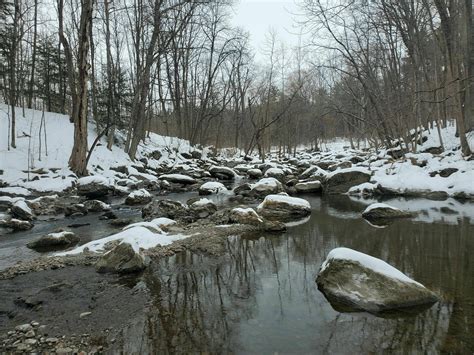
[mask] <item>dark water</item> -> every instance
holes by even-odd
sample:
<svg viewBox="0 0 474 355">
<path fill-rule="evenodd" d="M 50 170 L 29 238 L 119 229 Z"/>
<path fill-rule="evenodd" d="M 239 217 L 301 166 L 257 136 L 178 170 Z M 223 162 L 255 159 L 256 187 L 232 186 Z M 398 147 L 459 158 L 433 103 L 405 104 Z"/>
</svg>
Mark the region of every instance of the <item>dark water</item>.
<svg viewBox="0 0 474 355">
<path fill-rule="evenodd" d="M 290 228 L 285 235 L 263 235 L 256 238 L 230 238 L 228 242 L 229 256 L 218 259 L 183 253 L 156 265 L 142 277 L 140 283 L 149 290 L 152 302 L 147 312 L 138 316 L 123 332 L 121 341 L 116 343 L 114 350 L 139 353 L 192 352 L 274 354 L 306 354 L 323 353 L 346 354 L 379 352 L 414 353 L 472 353 L 474 349 L 474 212 L 474 204 L 461 204 L 453 200 L 441 202 L 420 200 L 391 200 L 391 204 L 405 205 L 421 213 L 413 220 L 399 221 L 385 228 L 375 228 L 359 217 L 364 205 L 345 196 L 322 199 L 316 197 L 308 198 L 313 206 L 313 214 L 307 223 Z M 349 247 L 383 259 L 439 294 L 442 300 L 429 309 L 417 315 L 398 318 L 381 318 L 365 313 L 340 313 L 334 310 L 317 288 L 315 278 L 322 261 L 331 249 L 339 246 Z M 440 212 L 446 204 L 452 207 L 449 213 Z"/>
</svg>

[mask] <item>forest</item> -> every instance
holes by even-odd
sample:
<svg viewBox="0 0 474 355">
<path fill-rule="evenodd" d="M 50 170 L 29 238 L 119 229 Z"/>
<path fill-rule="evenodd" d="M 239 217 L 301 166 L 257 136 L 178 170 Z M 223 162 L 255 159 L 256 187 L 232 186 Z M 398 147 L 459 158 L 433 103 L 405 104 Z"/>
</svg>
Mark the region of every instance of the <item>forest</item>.
<svg viewBox="0 0 474 355">
<path fill-rule="evenodd" d="M 474 35 L 472 31 L 472 5 L 470 1 L 453 0 L 301 1 L 298 17 L 301 33 L 309 34 L 309 39 L 290 47 L 281 43 L 275 33 L 269 30 L 263 52 L 265 65 L 255 63 L 245 30 L 228 25 L 233 1 L 78 1 L 2 0 L 0 7 L 1 40 L 0 47 L 0 88 L 3 101 L 12 107 L 9 112 L 10 132 L 2 132 L 12 150 L 16 146 L 15 106 L 68 114 L 75 125 L 74 148 L 69 164 L 76 173 L 85 174 L 85 162 L 90 143 L 84 134 L 87 124 L 95 125 L 97 134 L 108 136 L 109 149 L 113 143 L 115 130 L 126 130 L 127 138 L 123 149 L 134 159 L 138 144 L 151 132 L 180 137 L 195 144 L 242 148 L 247 154 L 257 150 L 262 156 L 274 146 L 284 152 L 293 152 L 301 143 L 317 147 L 322 140 L 339 136 L 349 136 L 353 148 L 362 140 L 369 140 L 372 146 L 393 146 L 396 139 L 404 138 L 407 143 L 412 139 L 411 130 L 437 122 L 438 129 L 446 125 L 448 120 L 456 119 L 458 133 L 464 155 L 471 155 L 465 136 L 474 127 L 474 101 L 471 96 L 474 67 Z"/>
</svg>

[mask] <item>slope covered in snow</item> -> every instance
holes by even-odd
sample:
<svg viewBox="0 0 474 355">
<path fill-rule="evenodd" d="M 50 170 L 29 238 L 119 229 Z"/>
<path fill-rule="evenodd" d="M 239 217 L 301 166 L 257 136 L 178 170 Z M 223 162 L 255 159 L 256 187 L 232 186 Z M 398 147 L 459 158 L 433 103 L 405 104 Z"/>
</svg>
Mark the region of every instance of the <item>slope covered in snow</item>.
<svg viewBox="0 0 474 355">
<path fill-rule="evenodd" d="M 43 127 L 46 131 L 46 141 L 43 128 L 40 133 L 42 111 L 25 109 L 24 116 L 21 108 L 16 108 L 16 148 L 8 148 L 9 114 L 9 108 L 4 104 L 0 104 L 0 131 L 2 135 L 0 142 L 0 169 L 3 173 L 0 178 L 11 185 L 24 187 L 39 191 L 61 191 L 71 186 L 75 179 L 68 167 L 68 162 L 73 144 L 73 124 L 69 122 L 69 117 L 61 114 L 45 112 L 45 122 Z M 140 158 L 147 158 L 149 167 L 156 167 L 160 165 L 174 165 L 186 160 L 180 153 L 188 153 L 195 150 L 186 140 L 151 133 L 145 144 L 140 144 L 135 163 L 131 160 L 120 145 L 114 145 L 111 150 L 106 148 L 106 137 L 95 147 L 88 166 L 90 173 L 96 172 L 107 177 L 107 171 L 110 167 L 135 165 L 142 166 Z M 97 135 L 94 122 L 89 121 L 88 144 L 91 145 Z M 117 137 L 119 141 L 123 141 L 123 137 L 119 131 Z M 41 179 L 31 181 L 36 175 L 42 175 Z"/>
</svg>

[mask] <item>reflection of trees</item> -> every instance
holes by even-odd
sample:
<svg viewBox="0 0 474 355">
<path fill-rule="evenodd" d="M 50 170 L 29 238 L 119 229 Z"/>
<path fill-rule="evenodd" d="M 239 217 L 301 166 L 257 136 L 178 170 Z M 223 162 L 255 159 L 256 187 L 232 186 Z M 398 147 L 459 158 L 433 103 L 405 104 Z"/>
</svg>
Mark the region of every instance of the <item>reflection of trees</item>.
<svg viewBox="0 0 474 355">
<path fill-rule="evenodd" d="M 341 209 L 343 214 L 357 207 L 344 205 L 344 197 L 335 199 L 331 196 L 318 202 L 308 223 L 289 229 L 288 233 L 257 238 L 229 238 L 228 243 L 228 256 L 218 260 L 185 252 L 165 260 L 145 274 L 144 281 L 153 299 L 147 319 L 137 325 L 137 329 L 146 329 L 147 334 L 140 349 L 141 353 L 192 352 L 202 351 L 214 353 L 263 350 L 257 346 L 267 346 L 264 351 L 299 352 L 361 353 L 384 351 L 402 353 L 445 351 L 459 353 L 472 352 L 474 345 L 471 335 L 474 331 L 474 307 L 472 298 L 474 293 L 474 261 L 468 257 L 474 246 L 474 227 L 464 220 L 459 226 L 440 224 L 414 223 L 406 220 L 398 221 L 384 229 L 373 228 L 362 219 L 339 218 L 335 212 Z M 335 313 L 316 287 L 315 276 L 328 251 L 337 246 L 346 246 L 383 259 L 442 295 L 443 301 L 417 316 L 383 319 L 364 313 Z M 274 334 L 273 329 L 277 324 L 288 332 L 289 339 L 297 333 L 303 337 L 296 342 L 285 340 Z M 264 339 L 263 344 L 247 345 L 255 337 Z M 248 320 L 259 322 L 253 325 Z"/>
</svg>

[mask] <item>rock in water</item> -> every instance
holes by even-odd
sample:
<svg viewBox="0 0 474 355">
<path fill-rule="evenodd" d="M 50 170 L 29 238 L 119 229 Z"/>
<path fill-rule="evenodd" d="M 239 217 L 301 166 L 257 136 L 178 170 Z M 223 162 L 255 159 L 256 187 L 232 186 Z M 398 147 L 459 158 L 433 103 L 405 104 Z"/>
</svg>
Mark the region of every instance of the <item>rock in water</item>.
<svg viewBox="0 0 474 355">
<path fill-rule="evenodd" d="M 110 251 L 102 256 L 97 262 L 95 267 L 97 272 L 102 273 L 110 272 L 117 273 L 131 273 L 140 271 L 146 268 L 146 265 L 143 257 L 135 251 L 129 243 L 122 242 Z"/>
<path fill-rule="evenodd" d="M 356 186 L 369 181 L 371 177 L 370 173 L 356 168 L 345 169 L 337 170 L 332 173 L 327 175 L 325 180 L 324 187 L 324 192 L 330 194 L 342 193 L 346 193 L 352 186 Z"/>
<path fill-rule="evenodd" d="M 335 309 L 343 311 L 365 311 L 373 313 L 378 313 L 431 305 L 437 301 L 438 297 L 431 291 L 382 260 L 348 248 L 336 248 L 330 252 L 321 267 L 316 280 L 318 287 L 330 302 Z"/>
<path fill-rule="evenodd" d="M 134 191 L 128 195 L 125 201 L 125 204 L 130 205 L 134 205 L 145 204 L 151 202 L 152 198 L 152 196 L 147 190 L 143 189 L 138 189 L 140 190 Z"/>
<path fill-rule="evenodd" d="M 110 189 L 110 185 L 108 181 L 105 177 L 96 175 L 97 176 L 89 176 L 78 179 L 77 184 L 77 191 L 79 195 L 84 196 L 88 198 L 96 198 L 105 196 L 109 193 Z"/>
<path fill-rule="evenodd" d="M 202 198 L 194 202 L 189 205 L 190 210 L 194 215 L 197 218 L 206 218 L 213 214 L 217 211 L 217 206 L 211 201 L 206 198 Z"/>
<path fill-rule="evenodd" d="M 11 207 L 11 212 L 13 216 L 23 220 L 26 220 L 30 221 L 34 219 L 34 216 L 32 211 L 28 206 L 25 201 L 21 200 L 19 200 L 14 203 Z"/>
<path fill-rule="evenodd" d="M 197 181 L 193 178 L 189 176 L 181 174 L 166 174 L 159 176 L 159 179 L 168 181 L 172 183 L 182 184 L 184 185 L 195 184 L 196 182 Z"/>
<path fill-rule="evenodd" d="M 283 185 L 276 179 L 272 177 L 268 177 L 270 178 L 264 178 L 260 179 L 257 183 L 251 185 L 251 191 L 252 195 L 259 196 L 265 196 L 271 194 L 276 194 L 283 191 Z"/>
<path fill-rule="evenodd" d="M 295 186 L 296 192 L 301 193 L 311 193 L 320 192 L 321 190 L 321 185 L 320 181 L 309 181 L 307 182 L 300 182 L 295 184 Z"/>
<path fill-rule="evenodd" d="M 311 214 L 311 207 L 308 201 L 300 198 L 291 197 L 286 194 L 280 194 L 276 195 L 267 195 L 264 200 L 257 208 L 258 213 L 268 219 L 297 219 Z"/>
<path fill-rule="evenodd" d="M 200 196 L 201 195 L 207 195 L 216 194 L 227 191 L 227 189 L 222 183 L 218 182 L 210 181 L 211 182 L 207 182 L 200 186 L 198 191 Z"/>
<path fill-rule="evenodd" d="M 241 224 L 259 225 L 263 223 L 263 219 L 259 216 L 255 210 L 251 208 L 235 208 L 231 210 L 230 214 L 230 218 L 231 222 Z"/>
<path fill-rule="evenodd" d="M 81 239 L 72 232 L 64 231 L 59 232 L 47 234 L 34 241 L 27 244 L 27 248 L 33 249 L 50 248 L 62 246 L 68 246 L 77 243 Z"/>
<path fill-rule="evenodd" d="M 221 166 L 214 166 L 209 169 L 209 173 L 214 177 L 221 180 L 231 180 L 235 179 L 236 175 L 237 175 L 233 169 L 227 167 Z"/>
<path fill-rule="evenodd" d="M 111 210 L 111 206 L 99 200 L 88 200 L 84 202 L 84 205 L 89 212 L 100 212 L 107 211 Z"/>
<path fill-rule="evenodd" d="M 374 203 L 369 206 L 363 211 L 362 216 L 366 219 L 370 221 L 376 221 L 393 219 L 400 218 L 408 218 L 412 217 L 412 213 L 405 211 L 399 209 L 389 205 L 382 203 Z"/>
</svg>

